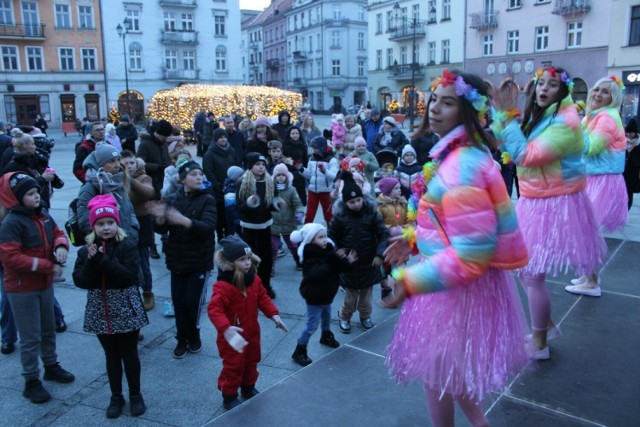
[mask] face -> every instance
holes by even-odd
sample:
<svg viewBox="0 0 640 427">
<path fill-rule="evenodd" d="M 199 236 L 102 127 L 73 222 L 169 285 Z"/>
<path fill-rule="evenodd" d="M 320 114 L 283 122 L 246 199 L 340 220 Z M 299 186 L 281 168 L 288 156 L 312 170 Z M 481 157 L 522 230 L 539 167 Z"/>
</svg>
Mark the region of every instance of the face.
<svg viewBox="0 0 640 427">
<path fill-rule="evenodd" d="M 97 236 L 102 239 L 105 240 L 112 238 L 116 235 L 118 226 L 116 222 L 113 218 L 108 217 L 106 218 L 99 218 L 94 225 L 94 230 Z"/>
<path fill-rule="evenodd" d="M 105 139 L 105 129 L 104 125 L 100 124 L 96 124 L 98 125 L 93 126 L 90 132 L 90 133 L 92 140 L 97 141 L 101 141 Z"/>
<path fill-rule="evenodd" d="M 393 127 L 392 125 L 386 122 L 384 122 L 383 127 L 384 127 L 384 131 L 387 132 L 391 131 Z"/>
<path fill-rule="evenodd" d="M 296 141 L 300 139 L 300 133 L 298 129 L 292 129 L 290 133 L 290 139 Z"/>
<path fill-rule="evenodd" d="M 281 184 L 283 184 L 287 182 L 287 176 L 283 174 L 279 174 L 275 176 L 275 179 L 276 183 Z"/>
<path fill-rule="evenodd" d="M 590 109 L 595 110 L 610 105 L 612 101 L 611 88 L 611 83 L 607 82 L 603 82 L 593 89 L 590 100 Z"/>
<path fill-rule="evenodd" d="M 462 123 L 460 111 L 459 101 L 453 85 L 449 85 L 445 88 L 440 84 L 432 94 L 429 106 L 429 125 L 432 130 L 442 136 L 446 135 L 452 129 Z"/>
<path fill-rule="evenodd" d="M 24 151 L 28 154 L 32 155 L 35 153 L 36 149 L 36 147 L 35 143 L 32 139 L 28 139 L 30 140 L 24 145 Z"/>
<path fill-rule="evenodd" d="M 356 149 L 355 151 L 359 154 L 364 154 L 362 153 L 366 152 L 366 145 L 359 145 Z"/>
<path fill-rule="evenodd" d="M 375 122 L 377 122 L 380 118 L 380 114 L 370 114 L 370 119 L 374 121 Z"/>
<path fill-rule="evenodd" d="M 345 126 L 346 124 L 347 129 L 350 129 L 354 127 L 355 126 L 355 122 L 354 120 L 350 118 L 345 121 Z"/>
<path fill-rule="evenodd" d="M 364 185 L 364 180 L 360 178 L 357 177 L 354 179 L 357 185 L 362 189 L 363 189 Z M 356 170 L 354 169 L 352 169 L 352 172 L 356 172 Z"/>
<path fill-rule="evenodd" d="M 256 130 L 257 134 L 265 134 L 267 129 L 267 126 L 263 125 L 258 125 L 257 127 L 256 125 Z"/>
<path fill-rule="evenodd" d="M 284 115 L 280 117 L 280 123 L 284 125 L 288 124 L 290 120 L 290 117 L 288 115 Z"/>
<path fill-rule="evenodd" d="M 216 142 L 219 146 L 223 147 L 227 145 L 228 141 L 227 137 L 226 135 L 222 135 L 221 138 L 220 136 Z"/>
<path fill-rule="evenodd" d="M 316 245 L 324 249 L 327 245 L 327 235 L 325 231 L 326 230 L 321 230 L 316 233 L 316 234 L 314 238 L 311 243 Z"/>
<path fill-rule="evenodd" d="M 363 198 L 361 197 L 356 197 L 356 198 L 349 200 L 346 204 L 349 209 L 353 211 L 359 211 L 362 209 L 363 205 Z"/>
<path fill-rule="evenodd" d="M 178 141 L 180 142 L 177 142 L 176 147 L 175 145 L 174 151 L 176 151 L 184 148 L 184 143 L 182 141 Z"/>
<path fill-rule="evenodd" d="M 203 183 L 203 174 L 202 170 L 198 169 L 194 169 L 189 172 L 182 181 L 184 188 L 185 192 L 189 192 L 200 189 Z"/>
<path fill-rule="evenodd" d="M 241 257 L 234 261 L 235 268 L 244 273 L 248 273 L 251 268 L 252 263 L 251 260 L 251 255 L 249 254 L 250 255 L 245 255 Z"/>
<path fill-rule="evenodd" d="M 119 157 L 111 159 L 102 166 L 105 172 L 109 173 L 114 174 L 120 171 L 120 159 Z"/>
<path fill-rule="evenodd" d="M 127 172 L 127 173 L 132 174 L 137 170 L 137 163 L 135 158 L 133 157 L 126 157 L 121 159 L 121 163 Z"/>
<path fill-rule="evenodd" d="M 231 119 L 226 119 L 225 122 L 225 127 L 227 131 L 227 132 L 235 130 L 234 129 L 235 122 Z"/>
<path fill-rule="evenodd" d="M 561 83 L 558 77 L 553 77 L 547 70 L 542 75 L 538 80 L 535 90 L 536 90 L 536 101 L 539 107 L 545 108 L 558 101 L 559 92 Z"/>
<path fill-rule="evenodd" d="M 282 156 L 282 150 L 279 148 L 271 148 L 273 149 L 269 149 L 269 154 L 271 158 L 275 161 L 279 160 Z"/>
<path fill-rule="evenodd" d="M 113 136 L 114 134 L 115 136 L 116 132 L 115 128 L 114 128 L 110 130 L 109 133 L 109 134 Z"/>
<path fill-rule="evenodd" d="M 40 202 L 41 198 L 37 188 L 33 187 L 23 196 L 21 201 L 23 206 L 30 209 L 34 209 L 40 206 Z"/>
<path fill-rule="evenodd" d="M 252 170 L 251 168 L 253 174 L 260 177 L 264 175 L 266 170 L 266 164 L 262 161 L 258 161 L 253 165 Z"/>
<path fill-rule="evenodd" d="M 314 122 L 313 116 L 307 115 L 304 121 L 307 126 L 313 126 Z"/>
<path fill-rule="evenodd" d="M 401 187 L 399 182 L 393 189 L 390 193 L 390 198 L 395 199 L 399 198 L 401 195 Z"/>
</svg>

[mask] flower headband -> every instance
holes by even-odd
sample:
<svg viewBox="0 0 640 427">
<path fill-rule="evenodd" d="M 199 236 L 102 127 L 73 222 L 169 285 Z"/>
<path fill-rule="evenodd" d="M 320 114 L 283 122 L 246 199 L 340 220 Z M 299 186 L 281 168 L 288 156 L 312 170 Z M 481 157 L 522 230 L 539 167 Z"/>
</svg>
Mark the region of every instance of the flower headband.
<svg viewBox="0 0 640 427">
<path fill-rule="evenodd" d="M 465 82 L 462 76 L 452 73 L 447 70 L 444 70 L 442 76 L 435 79 L 431 87 L 432 93 L 440 84 L 444 87 L 451 85 L 453 85 L 457 96 L 464 97 L 482 117 L 487 108 L 487 97 L 479 94 L 478 90 Z"/>
<path fill-rule="evenodd" d="M 538 68 L 534 76 L 533 81 L 536 85 L 540 76 L 541 77 L 544 71 L 549 72 L 553 78 L 559 78 L 568 88 L 570 95 L 573 91 L 574 83 L 572 78 L 570 78 L 566 72 L 558 73 L 558 70 L 556 68 L 549 66 L 544 69 Z"/>
<path fill-rule="evenodd" d="M 609 79 L 617 84 L 621 91 L 625 91 L 625 87 L 620 78 L 616 76 L 609 76 Z"/>
</svg>

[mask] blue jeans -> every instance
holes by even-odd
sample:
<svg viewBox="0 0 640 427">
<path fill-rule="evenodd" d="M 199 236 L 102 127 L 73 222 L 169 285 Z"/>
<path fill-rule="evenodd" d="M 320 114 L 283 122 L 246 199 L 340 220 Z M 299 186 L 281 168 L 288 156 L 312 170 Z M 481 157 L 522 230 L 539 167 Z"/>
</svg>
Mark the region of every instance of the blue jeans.
<svg viewBox="0 0 640 427">
<path fill-rule="evenodd" d="M 15 344 L 18 338 L 17 334 L 17 330 L 11 309 L 8 297 L 4 291 L 2 282 L 3 276 L 3 269 L 0 264 L 0 317 L 1 339 L 3 344 Z"/>
<path fill-rule="evenodd" d="M 330 331 L 331 308 L 331 304 L 325 305 L 311 305 L 307 304 L 307 322 L 304 330 L 298 340 L 298 344 L 306 346 L 313 334 L 318 328 L 320 322 L 321 324 L 321 331 Z"/>
<path fill-rule="evenodd" d="M 140 265 L 142 270 L 144 282 L 141 285 L 143 291 L 152 291 L 152 274 L 150 268 L 150 249 L 148 246 L 143 248 L 138 248 L 140 259 Z"/>
</svg>

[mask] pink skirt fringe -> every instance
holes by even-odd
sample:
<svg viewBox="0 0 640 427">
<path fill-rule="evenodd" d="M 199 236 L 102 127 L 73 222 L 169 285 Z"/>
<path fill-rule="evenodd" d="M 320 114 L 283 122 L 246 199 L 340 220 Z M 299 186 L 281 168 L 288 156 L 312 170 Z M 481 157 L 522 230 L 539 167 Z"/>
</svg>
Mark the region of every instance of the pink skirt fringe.
<svg viewBox="0 0 640 427">
<path fill-rule="evenodd" d="M 602 174 L 600 175 L 588 175 L 585 191 L 592 204 L 595 218 L 597 222 L 601 227 L 603 231 L 610 233 L 622 230 L 627 223 L 628 217 L 628 197 L 625 182 L 622 174 Z"/>
<path fill-rule="evenodd" d="M 519 271 L 525 275 L 533 276 L 548 273 L 554 276 L 560 272 L 567 273 L 571 266 L 578 275 L 587 275 L 597 271 L 602 264 L 607 252 L 607 247 L 594 216 L 591 204 L 584 190 L 576 193 L 546 198 L 533 198 L 521 197 L 516 204 L 516 211 L 520 228 L 529 253 L 529 264 Z"/>
<path fill-rule="evenodd" d="M 510 273 L 500 270 L 490 269 L 478 280 L 472 284 L 442 292 L 412 297 L 405 302 L 391 343 L 387 349 L 386 363 L 398 383 L 405 384 L 413 380 L 419 381 L 427 388 L 456 396 L 464 396 L 479 402 L 489 393 L 502 391 L 511 379 L 527 365 L 528 361 L 524 343 L 526 327 L 520 299 Z"/>
</svg>

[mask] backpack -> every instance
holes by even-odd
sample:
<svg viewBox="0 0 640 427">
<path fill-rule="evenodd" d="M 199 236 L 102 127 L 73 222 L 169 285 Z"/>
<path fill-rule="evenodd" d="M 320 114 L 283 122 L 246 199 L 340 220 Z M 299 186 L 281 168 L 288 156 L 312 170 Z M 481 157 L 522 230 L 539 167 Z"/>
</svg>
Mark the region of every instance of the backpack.
<svg viewBox="0 0 640 427">
<path fill-rule="evenodd" d="M 65 229 L 69 237 L 71 244 L 76 247 L 81 247 L 85 245 L 86 234 L 81 228 L 79 222 L 77 210 L 78 198 L 74 198 L 69 205 L 69 217 L 65 224 Z"/>
</svg>

